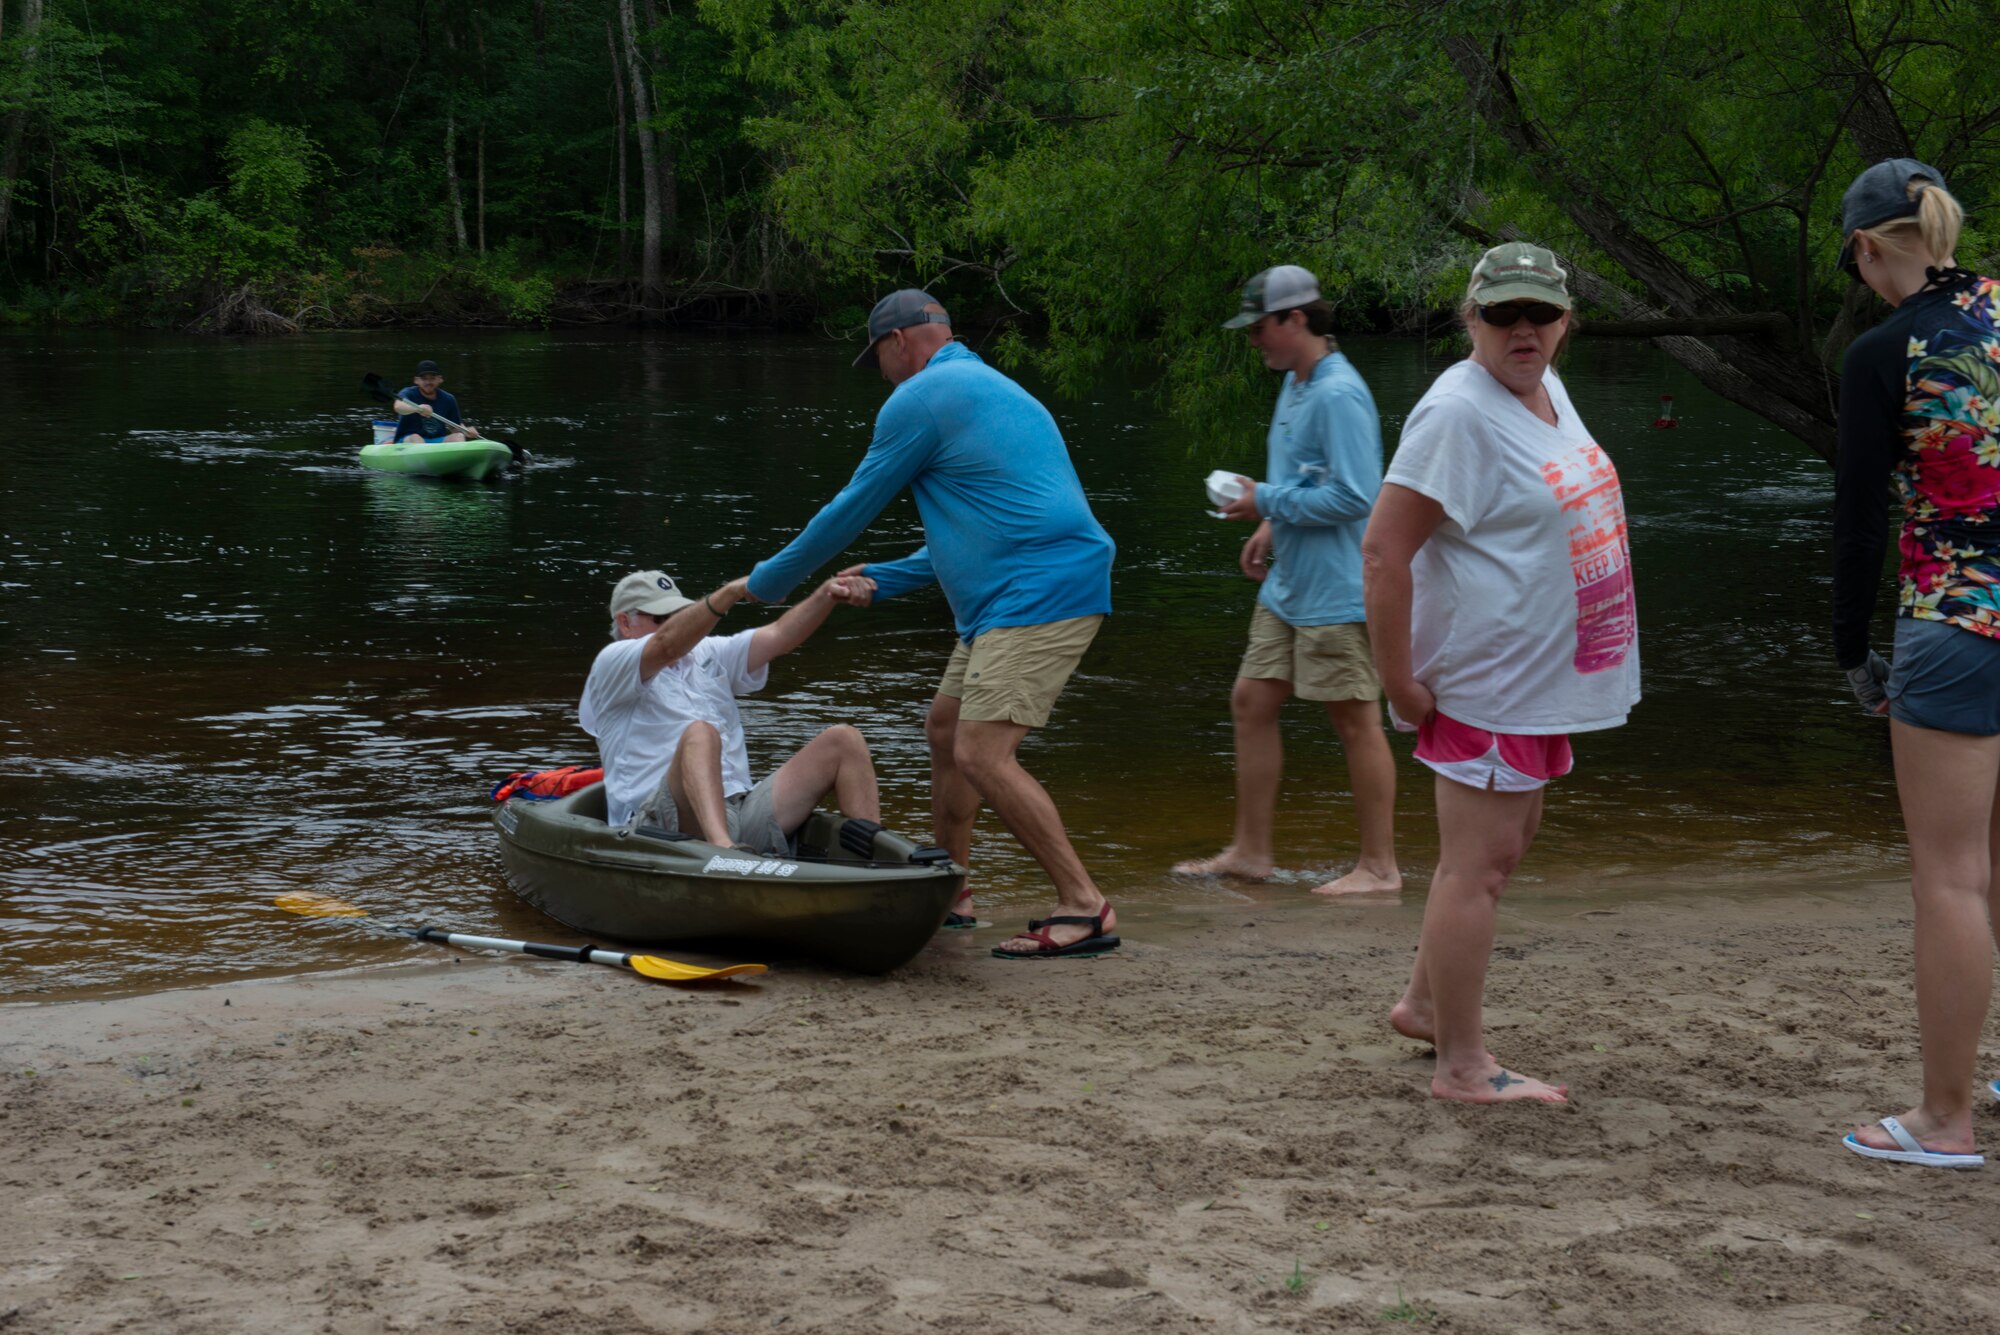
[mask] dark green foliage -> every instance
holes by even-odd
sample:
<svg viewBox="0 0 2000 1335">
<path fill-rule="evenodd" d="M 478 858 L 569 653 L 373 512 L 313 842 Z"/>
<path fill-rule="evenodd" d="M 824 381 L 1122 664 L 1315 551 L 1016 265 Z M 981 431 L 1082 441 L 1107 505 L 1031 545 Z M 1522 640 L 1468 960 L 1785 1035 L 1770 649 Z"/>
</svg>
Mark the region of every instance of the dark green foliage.
<svg viewBox="0 0 2000 1335">
<path fill-rule="evenodd" d="M 1979 216 L 2000 150 L 2000 67 L 1985 54 L 2000 0 L 1661 0 L 631 0 L 671 204 L 662 209 L 666 294 L 637 294 L 642 171 L 629 104 L 624 227 L 617 195 L 615 0 L 0 0 L 0 166 L 12 165 L 0 236 L 0 297 L 14 318 L 136 317 L 248 328 L 415 317 L 538 319 L 676 309 L 811 311 L 848 326 L 885 287 L 922 282 L 964 313 L 1015 322 L 1000 351 L 1079 389 L 1116 358 L 1155 368 L 1164 398 L 1195 424 L 1228 423 L 1268 389 L 1241 341 L 1215 328 L 1246 276 L 1278 261 L 1313 267 L 1346 326 L 1388 323 L 1440 336 L 1477 251 L 1507 235 L 1542 240 L 1570 261 L 1596 321 L 1764 319 L 1662 345 L 1712 387 L 1827 450 L 1840 353 L 1869 310 L 1834 269 L 1840 189 L 1862 164 L 1902 153 L 1937 163 L 1975 214 L 1960 258 L 1982 263 L 1992 235 Z"/>
<path fill-rule="evenodd" d="M 0 309 L 13 319 L 135 318 L 231 329 L 408 318 L 550 318 L 562 289 L 615 309 L 629 274 L 632 243 L 619 235 L 612 74 L 604 0 L 418 0 L 0 0 L 0 171 L 13 164 L 6 232 L 0 236 Z M 667 270 L 682 288 L 807 285 L 813 280 L 764 208 L 768 174 L 740 128 L 753 105 L 749 85 L 733 71 L 730 41 L 683 1 L 657 4 L 658 26 L 641 37 L 662 110 L 653 121 L 679 154 L 681 227 L 667 239 Z M 446 137 L 452 140 L 467 244 L 459 247 L 446 174 Z M 628 230 L 636 235 L 640 193 L 636 152 L 628 162 Z M 481 147 L 484 158 L 484 252 L 479 248 Z M 247 308 L 269 316 L 246 325 L 234 317 Z"/>
</svg>

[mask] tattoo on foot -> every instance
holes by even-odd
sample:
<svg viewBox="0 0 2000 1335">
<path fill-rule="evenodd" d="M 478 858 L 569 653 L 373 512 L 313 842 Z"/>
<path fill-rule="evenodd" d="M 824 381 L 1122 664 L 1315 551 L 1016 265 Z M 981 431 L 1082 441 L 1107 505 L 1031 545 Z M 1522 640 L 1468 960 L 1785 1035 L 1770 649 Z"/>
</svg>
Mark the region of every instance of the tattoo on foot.
<svg viewBox="0 0 2000 1335">
<path fill-rule="evenodd" d="M 1498 1093 L 1513 1084 L 1525 1083 L 1525 1079 L 1502 1069 L 1494 1076 L 1488 1078 L 1488 1082 Z"/>
</svg>

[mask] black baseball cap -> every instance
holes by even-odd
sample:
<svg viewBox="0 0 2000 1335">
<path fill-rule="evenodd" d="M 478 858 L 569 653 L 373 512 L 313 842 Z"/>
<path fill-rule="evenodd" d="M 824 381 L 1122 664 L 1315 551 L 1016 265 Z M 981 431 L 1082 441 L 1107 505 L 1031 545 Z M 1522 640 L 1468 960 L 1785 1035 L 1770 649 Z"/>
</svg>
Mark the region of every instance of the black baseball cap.
<svg viewBox="0 0 2000 1335">
<path fill-rule="evenodd" d="M 926 311 L 926 306 L 942 305 L 927 293 L 918 289 L 901 289 L 879 300 L 871 311 L 868 320 L 868 345 L 852 364 L 856 367 L 879 368 L 876 347 L 881 338 L 895 330 L 931 323 L 950 325 L 950 317 L 942 311 Z"/>
<path fill-rule="evenodd" d="M 1857 176 L 1843 196 L 1842 215 L 1843 242 L 1838 258 L 1838 265 L 1858 282 L 1860 275 L 1853 256 L 1855 231 L 1872 228 L 1899 218 L 1916 216 L 1919 210 L 1919 200 L 1911 196 L 1909 186 L 1912 180 L 1921 177 L 1943 188 L 1945 183 L 1942 173 L 1918 160 L 1907 158 L 1892 158 L 1869 167 Z"/>
<path fill-rule="evenodd" d="M 442 375 L 442 368 L 433 360 L 425 359 L 417 363 L 414 374 L 420 376 L 430 374 Z"/>
</svg>

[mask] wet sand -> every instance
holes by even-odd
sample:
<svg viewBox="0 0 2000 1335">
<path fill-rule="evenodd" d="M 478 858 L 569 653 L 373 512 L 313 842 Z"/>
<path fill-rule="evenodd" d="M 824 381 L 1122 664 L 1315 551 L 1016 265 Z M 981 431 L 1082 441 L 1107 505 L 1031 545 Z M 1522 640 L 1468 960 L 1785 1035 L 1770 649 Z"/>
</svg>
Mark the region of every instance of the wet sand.
<svg viewBox="0 0 2000 1335">
<path fill-rule="evenodd" d="M 1484 1332 L 1926 1332 L 2000 1329 L 2000 1170 L 1954 1174 L 1865 1163 L 1837 1147 L 1848 1123 L 1904 1108 L 1917 1079 L 1906 893 L 1884 885 L 1525 906 L 1507 913 L 1489 990 L 1491 1043 L 1510 1066 L 1571 1083 L 1571 1107 L 1466 1108 L 1428 1100 L 1426 1050 L 1381 1023 L 1407 974 L 1421 906 L 1327 905 L 1273 890 L 1156 926 L 1128 920 L 1128 948 L 1096 962 L 1006 963 L 984 955 L 1014 921 L 946 938 L 887 980 L 784 967 L 752 985 L 677 991 L 600 968 L 486 959 L 0 1010 L 0 1133 L 9 1143 L 0 1234 L 0 1331 L 1164 1331 L 1445 1329 Z M 1983 1147 L 2000 1152 L 2000 1109 L 1976 1114 Z"/>
</svg>

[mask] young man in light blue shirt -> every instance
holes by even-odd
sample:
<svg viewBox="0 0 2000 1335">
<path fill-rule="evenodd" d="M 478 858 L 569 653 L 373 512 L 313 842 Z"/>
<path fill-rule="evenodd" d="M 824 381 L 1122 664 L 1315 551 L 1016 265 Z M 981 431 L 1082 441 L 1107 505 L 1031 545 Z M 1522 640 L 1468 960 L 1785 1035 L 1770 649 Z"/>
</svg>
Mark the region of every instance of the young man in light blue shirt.
<svg viewBox="0 0 2000 1335">
<path fill-rule="evenodd" d="M 901 560 L 850 567 L 840 573 L 865 575 L 883 598 L 937 583 L 951 604 L 959 639 L 926 719 L 932 762 L 934 837 L 961 864 L 969 863 L 971 830 L 983 799 L 1054 882 L 1057 910 L 993 950 L 1009 960 L 1094 955 L 1117 946 L 1116 916 L 1078 857 L 1049 793 L 1018 763 L 1017 748 L 1030 730 L 1042 726 L 1109 609 L 1113 541 L 1094 518 L 1056 423 L 1043 405 L 952 337 L 947 313 L 926 292 L 907 288 L 882 299 L 869 315 L 869 344 L 855 364 L 877 370 L 895 388 L 879 411 L 871 444 L 849 483 L 783 551 L 754 567 L 747 588 L 760 601 L 780 600 L 801 579 L 845 549 L 905 486 L 912 492 L 925 529 L 925 546 Z M 947 926 L 975 926 L 969 893 L 947 917 Z"/>
<path fill-rule="evenodd" d="M 1331 311 L 1310 271 L 1285 264 L 1257 274 L 1243 290 L 1241 311 L 1223 327 L 1243 329 L 1270 369 L 1286 373 L 1268 435 L 1266 482 L 1238 477 L 1242 495 L 1222 508 L 1223 518 L 1258 525 L 1238 558 L 1242 571 L 1261 586 L 1231 702 L 1235 733 L 1237 800 L 1234 839 L 1218 856 L 1178 863 L 1176 873 L 1263 879 L 1274 870 L 1273 821 L 1282 772 L 1280 708 L 1288 696 L 1323 702 L 1347 756 L 1360 836 L 1359 860 L 1352 871 L 1315 889 L 1327 895 L 1399 891 L 1402 883 L 1392 844 L 1396 769 L 1381 725 L 1381 690 L 1366 632 L 1360 541 L 1383 477 L 1379 419 L 1369 389 L 1330 337 Z"/>
</svg>

